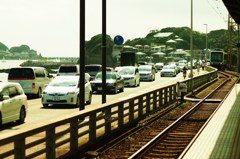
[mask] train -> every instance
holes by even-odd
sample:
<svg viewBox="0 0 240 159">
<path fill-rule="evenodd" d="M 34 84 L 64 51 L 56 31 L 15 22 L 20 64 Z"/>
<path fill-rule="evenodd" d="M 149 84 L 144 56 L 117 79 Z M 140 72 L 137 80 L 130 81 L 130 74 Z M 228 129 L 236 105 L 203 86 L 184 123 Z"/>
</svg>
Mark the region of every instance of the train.
<svg viewBox="0 0 240 159">
<path fill-rule="evenodd" d="M 211 50 L 208 56 L 208 59 L 210 59 L 210 65 L 213 67 L 217 68 L 219 70 L 225 70 L 227 65 L 228 56 L 226 52 L 222 50 L 213 50 L 212 52 Z"/>
</svg>

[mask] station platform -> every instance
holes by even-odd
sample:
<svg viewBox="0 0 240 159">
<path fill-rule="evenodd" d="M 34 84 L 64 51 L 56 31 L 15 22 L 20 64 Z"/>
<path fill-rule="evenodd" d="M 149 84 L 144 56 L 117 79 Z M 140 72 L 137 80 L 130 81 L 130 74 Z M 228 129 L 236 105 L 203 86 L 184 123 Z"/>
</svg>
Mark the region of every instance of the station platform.
<svg viewBox="0 0 240 159">
<path fill-rule="evenodd" d="M 188 150 L 186 154 L 181 158 L 188 159 L 240 159 L 240 84 L 235 84 L 235 85 L 226 99 L 222 103 L 221 107 L 217 111 L 198 137 L 197 137 L 195 141 Z"/>
</svg>

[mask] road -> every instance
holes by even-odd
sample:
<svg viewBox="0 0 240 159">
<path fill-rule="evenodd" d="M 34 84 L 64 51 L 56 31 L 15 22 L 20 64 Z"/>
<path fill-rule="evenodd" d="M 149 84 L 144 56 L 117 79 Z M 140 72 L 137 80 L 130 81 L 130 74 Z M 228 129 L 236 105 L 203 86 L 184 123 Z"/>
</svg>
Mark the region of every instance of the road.
<svg viewBox="0 0 240 159">
<path fill-rule="evenodd" d="M 12 123 L 4 125 L 2 129 L 0 130 L 0 134 L 3 134 L 11 131 L 18 130 L 22 128 L 48 120 L 57 120 L 57 118 L 64 115 L 73 113 L 80 110 L 77 108 L 73 106 L 61 105 L 57 105 L 51 106 L 47 108 L 43 108 L 41 102 L 41 98 L 36 98 L 38 99 L 28 99 L 28 110 L 26 120 L 24 124 L 18 125 L 16 123 Z M 125 87 L 124 92 L 120 92 L 117 94 L 107 94 L 106 101 L 108 102 L 116 100 L 120 101 L 128 98 L 129 97 L 137 95 L 138 93 L 142 93 L 150 91 L 157 88 L 165 86 L 165 85 L 174 84 L 178 81 L 183 80 L 183 76 L 181 72 L 175 77 L 160 77 L 159 72 L 158 74 L 157 72 L 155 81 L 148 82 L 142 81 L 141 82 L 139 87 Z M 84 106 L 86 110 L 93 106 L 96 106 L 102 103 L 102 98 L 101 94 L 94 94 L 92 98 L 92 104 Z"/>
</svg>

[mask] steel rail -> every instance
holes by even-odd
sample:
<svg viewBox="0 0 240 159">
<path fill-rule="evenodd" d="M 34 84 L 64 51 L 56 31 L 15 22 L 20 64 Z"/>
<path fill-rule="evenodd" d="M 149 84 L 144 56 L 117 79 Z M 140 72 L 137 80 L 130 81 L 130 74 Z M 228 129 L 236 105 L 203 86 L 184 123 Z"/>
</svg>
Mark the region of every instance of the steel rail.
<svg viewBox="0 0 240 159">
<path fill-rule="evenodd" d="M 162 137 L 168 132 L 182 120 L 186 117 L 188 116 L 196 109 L 210 96 L 214 93 L 231 79 L 229 77 L 224 81 L 217 87 L 201 100 L 196 104 L 188 111 L 179 118 L 165 129 L 151 140 L 137 151 L 127 159 L 136 159 L 142 157 L 145 153 L 146 152 L 154 146 L 158 141 L 161 137 Z"/>
</svg>

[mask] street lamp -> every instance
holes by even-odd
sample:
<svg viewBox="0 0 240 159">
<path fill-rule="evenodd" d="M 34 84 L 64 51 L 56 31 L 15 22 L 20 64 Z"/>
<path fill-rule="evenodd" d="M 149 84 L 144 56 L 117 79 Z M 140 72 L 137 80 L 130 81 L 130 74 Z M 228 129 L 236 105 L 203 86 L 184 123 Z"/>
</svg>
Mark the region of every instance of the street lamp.
<svg viewBox="0 0 240 159">
<path fill-rule="evenodd" d="M 205 44 L 206 48 L 206 54 L 208 51 L 208 35 L 207 37 L 208 31 L 208 25 L 207 24 L 203 24 L 206 26 L 206 46 Z"/>
<path fill-rule="evenodd" d="M 190 22 L 191 20 L 191 24 L 190 39 L 190 51 L 191 55 L 190 60 L 190 68 L 191 66 L 190 76 L 191 80 L 190 81 L 190 89 L 192 92 L 193 95 L 193 79 L 192 81 L 193 75 L 193 68 L 192 70 L 193 64 L 193 0 L 191 0 L 191 18 Z"/>
</svg>

